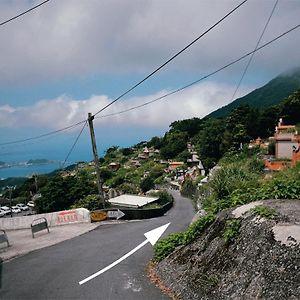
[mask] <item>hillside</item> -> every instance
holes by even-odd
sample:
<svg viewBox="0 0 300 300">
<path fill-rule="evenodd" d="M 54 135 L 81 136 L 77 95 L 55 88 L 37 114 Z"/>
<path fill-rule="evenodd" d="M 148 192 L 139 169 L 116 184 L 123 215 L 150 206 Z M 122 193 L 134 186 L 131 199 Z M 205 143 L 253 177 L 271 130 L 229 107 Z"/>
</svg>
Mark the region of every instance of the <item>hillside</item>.
<svg viewBox="0 0 300 300">
<path fill-rule="evenodd" d="M 220 213 L 214 222 L 190 245 L 178 247 L 174 252 L 158 264 L 157 271 L 160 277 L 169 288 L 181 299 L 300 299 L 300 279 L 298 271 L 300 267 L 299 229 L 300 213 L 300 202 L 296 200 L 268 200 L 256 204 L 263 205 L 265 211 L 274 211 L 275 216 L 262 216 L 262 209 L 255 212 L 250 209 L 254 204 L 244 206 Z M 229 227 L 229 223 L 238 225 Z"/>
<path fill-rule="evenodd" d="M 233 109 L 241 105 L 249 105 L 260 109 L 269 107 L 275 105 L 279 103 L 285 98 L 294 92 L 295 90 L 300 88 L 300 68 L 297 68 L 292 71 L 285 73 L 281 74 L 272 80 L 262 87 L 256 89 L 245 96 L 237 99 L 229 104 L 220 108 L 208 115 L 208 117 L 224 117 L 228 115 Z"/>
</svg>

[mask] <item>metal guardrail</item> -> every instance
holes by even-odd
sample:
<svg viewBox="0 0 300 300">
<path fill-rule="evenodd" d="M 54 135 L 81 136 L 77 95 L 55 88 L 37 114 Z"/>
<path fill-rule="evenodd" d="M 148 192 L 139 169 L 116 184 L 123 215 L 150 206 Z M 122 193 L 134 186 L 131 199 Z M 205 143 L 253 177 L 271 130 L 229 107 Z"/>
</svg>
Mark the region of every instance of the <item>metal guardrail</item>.
<svg viewBox="0 0 300 300">
<path fill-rule="evenodd" d="M 0 228 L 0 243 L 5 243 L 5 242 L 7 243 L 7 247 L 11 246 L 9 244 L 9 243 L 7 235 L 5 231 L 6 230 L 1 230 Z"/>
<path fill-rule="evenodd" d="M 43 217 L 41 218 L 36 219 L 32 222 L 31 226 L 32 236 L 34 239 L 34 233 L 35 233 L 42 230 L 47 229 L 48 233 L 50 233 L 47 221 L 47 219 Z M 38 223 L 34 223 L 38 221 L 39 221 Z"/>
</svg>

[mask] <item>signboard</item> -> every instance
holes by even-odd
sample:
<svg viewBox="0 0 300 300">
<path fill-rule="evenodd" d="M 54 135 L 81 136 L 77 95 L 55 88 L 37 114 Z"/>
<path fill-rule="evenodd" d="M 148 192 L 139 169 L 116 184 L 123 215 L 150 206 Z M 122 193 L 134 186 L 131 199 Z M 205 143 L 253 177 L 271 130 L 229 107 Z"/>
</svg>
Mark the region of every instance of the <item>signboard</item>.
<svg viewBox="0 0 300 300">
<path fill-rule="evenodd" d="M 92 211 L 90 215 L 91 217 L 91 221 L 96 222 L 102 221 L 107 219 L 107 213 L 104 211 L 100 211 L 100 210 L 98 211 Z"/>
<path fill-rule="evenodd" d="M 114 218 L 118 220 L 119 219 L 125 215 L 123 212 L 118 209 L 117 211 L 110 211 L 106 212 L 109 214 L 107 214 L 108 218 Z"/>
<path fill-rule="evenodd" d="M 78 217 L 75 210 L 71 211 L 65 211 L 58 213 L 57 218 L 57 222 L 58 224 L 63 223 L 76 222 L 78 221 Z"/>
</svg>

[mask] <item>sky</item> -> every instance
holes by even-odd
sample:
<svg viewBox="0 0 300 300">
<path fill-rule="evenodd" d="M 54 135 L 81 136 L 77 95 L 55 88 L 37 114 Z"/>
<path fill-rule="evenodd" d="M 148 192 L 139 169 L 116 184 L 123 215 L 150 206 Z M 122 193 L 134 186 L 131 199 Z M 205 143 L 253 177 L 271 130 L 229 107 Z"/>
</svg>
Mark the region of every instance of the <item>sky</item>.
<svg viewBox="0 0 300 300">
<path fill-rule="evenodd" d="M 105 0 L 52 0 L 37 9 L 0 27 L 0 144 L 28 138 L 63 128 L 86 119 L 89 112 L 94 114 L 146 76 L 206 30 L 242 1 L 226 0 Z M 162 136 L 172 121 L 196 117 L 201 118 L 218 108 L 229 103 L 247 62 L 244 60 L 190 88 L 147 106 L 125 113 L 108 117 L 100 116 L 118 112 L 154 99 L 192 82 L 210 73 L 254 49 L 276 1 L 272 0 L 250 0 L 206 35 L 149 79 L 98 115 L 94 123 L 98 149 L 101 155 L 110 145 L 129 146 L 156 135 Z M 300 41 L 300 29 L 298 29 L 256 53 L 235 98 L 242 96 L 263 85 L 279 74 L 300 65 L 299 47 Z M 35 158 L 65 159 L 82 127 L 77 127 L 62 133 L 29 142 L 0 146 L 0 160 L 7 161 Z M 299 23 L 300 5 L 299 0 L 279 0 L 260 45 L 268 41 Z M 29 0 L 1 0 L 0 5 L 0 23 L 41 2 Z M 86 127 L 70 156 L 69 161 L 92 159 L 88 128 Z"/>
</svg>

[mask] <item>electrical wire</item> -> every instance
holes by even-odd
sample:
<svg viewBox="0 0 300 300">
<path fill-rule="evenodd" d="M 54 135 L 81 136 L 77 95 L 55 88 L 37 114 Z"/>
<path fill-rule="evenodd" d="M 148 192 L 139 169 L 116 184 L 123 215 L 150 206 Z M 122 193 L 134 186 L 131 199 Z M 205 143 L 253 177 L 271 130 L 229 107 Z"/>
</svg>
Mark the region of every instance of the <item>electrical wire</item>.
<svg viewBox="0 0 300 300">
<path fill-rule="evenodd" d="M 209 32 L 224 20 L 228 17 L 239 8 L 249 0 L 244 0 L 238 5 L 218 21 L 204 32 L 186 46 L 174 55 L 161 65 L 144 78 L 115 99 L 95 113 L 94 116 L 98 115 L 100 113 L 122 98 L 129 93 L 148 79 L 156 73 L 173 60 L 190 47 Z"/>
<path fill-rule="evenodd" d="M 144 103 L 121 111 L 105 115 L 100 115 L 102 116 L 95 117 L 95 119 L 103 118 L 117 115 L 134 110 L 153 103 L 163 99 L 167 97 L 177 93 L 190 87 L 206 79 L 227 68 L 242 60 L 252 54 L 261 50 L 284 36 L 300 27 L 300 23 L 285 32 L 274 38 L 273 39 L 252 51 L 247 53 L 239 58 L 208 74 L 195 81 L 192 82 L 182 87 L 163 95 L 159 97 Z"/>
<path fill-rule="evenodd" d="M 69 130 L 74 128 L 86 122 L 86 120 L 84 120 L 79 122 L 63 128 L 53 131 L 43 134 L 32 137 L 29 137 L 29 138 L 12 141 L 10 142 L 0 143 L 0 146 L 10 145 L 14 144 L 21 143 L 33 140 L 39 139 L 45 137 L 62 132 L 63 131 Z"/>
<path fill-rule="evenodd" d="M 224 20 L 235 11 L 245 3 L 249 0 L 244 0 L 238 5 L 218 21 L 208 29 L 195 39 L 160 66 L 157 68 L 147 76 L 132 87 L 115 99 L 101 109 L 93 115 L 95 116 L 106 109 L 114 103 L 121 99 L 123 97 L 148 79 L 174 59 L 190 47 L 210 31 Z M 73 127 L 73 125 L 69 125 L 71 126 L 67 127 L 61 129 L 57 131 L 50 132 L 39 136 L 31 137 L 26 139 L 13 141 L 12 142 L 0 143 L 0 146 L 6 145 L 10 145 L 18 143 L 20 143 L 50 135 L 57 133 L 59 131 L 63 131 Z M 51 1 L 49 0 L 45 1 L 40 4 L 21 14 L 2 23 L 1 22 L 2 25 L 36 8 L 49 1 Z M 75 124 L 74 125 L 79 125 L 85 122 L 85 120 Z"/>
<path fill-rule="evenodd" d="M 206 79 L 227 68 L 242 60 L 247 57 L 253 53 L 257 52 L 286 35 L 300 27 L 300 23 L 274 38 L 268 42 L 257 48 L 257 49 L 247 53 L 239 58 L 208 74 L 195 81 L 175 90 L 164 95 L 147 102 L 140 105 L 135 106 L 125 110 L 114 113 L 99 116 L 94 118 L 97 119 L 117 115 L 145 106 L 160 100 L 190 87 Z M 47 133 L 41 135 L 20 140 L 11 141 L 11 142 L 0 143 L 0 146 L 6 145 L 10 145 L 24 142 L 37 139 L 61 132 L 75 127 L 86 122 L 85 120 L 79 122 L 63 128 Z"/>
<path fill-rule="evenodd" d="M 48 0 L 44 1 L 37 5 L 19 14 L 7 20 L 0 23 L 0 26 L 2 26 L 22 16 L 34 10 L 50 1 L 51 0 Z"/>
<path fill-rule="evenodd" d="M 85 122 L 77 137 L 74 142 L 65 159 L 61 166 L 61 169 L 63 169 L 69 157 L 73 151 L 83 131 L 87 124 L 87 120 L 85 120 Z"/>
<path fill-rule="evenodd" d="M 240 79 L 233 94 L 231 98 L 230 103 L 234 100 L 235 97 L 237 92 L 238 91 L 246 73 L 253 59 L 255 52 L 253 52 L 248 61 Z M 273 15 L 276 7 L 279 1 L 280 0 L 276 0 L 276 1 L 274 5 L 266 23 L 260 36 L 254 49 L 255 51 L 259 45 L 264 34 Z"/>
</svg>

